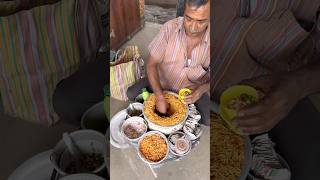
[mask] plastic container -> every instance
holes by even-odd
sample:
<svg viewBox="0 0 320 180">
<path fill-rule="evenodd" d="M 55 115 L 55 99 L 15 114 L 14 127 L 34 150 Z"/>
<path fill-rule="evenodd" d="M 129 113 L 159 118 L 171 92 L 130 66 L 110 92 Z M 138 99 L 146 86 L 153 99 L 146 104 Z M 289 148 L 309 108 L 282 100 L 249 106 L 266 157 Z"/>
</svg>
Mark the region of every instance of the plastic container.
<svg viewBox="0 0 320 180">
<path fill-rule="evenodd" d="M 126 111 L 128 118 L 136 116 L 143 117 L 143 113 L 144 105 L 140 103 L 136 102 L 135 103 L 131 103 L 126 109 Z M 141 112 L 138 114 L 134 114 L 136 115 L 131 114 L 135 111 Z"/>
<path fill-rule="evenodd" d="M 122 125 L 121 128 L 121 133 L 125 138 L 127 140 L 132 143 L 134 143 L 138 142 L 141 137 L 147 132 L 147 126 L 143 118 L 136 116 L 128 118 Z M 142 126 L 140 127 L 141 133 L 137 138 L 132 138 L 128 137 L 125 133 L 125 128 L 128 126 L 130 126 L 138 131 L 139 127 L 137 126 Z"/>
<path fill-rule="evenodd" d="M 227 106 L 228 102 L 235 98 L 239 97 L 242 94 L 247 94 L 252 96 L 258 100 L 259 99 L 257 90 L 254 88 L 250 86 L 244 85 L 236 85 L 230 87 L 224 91 L 220 98 L 220 114 L 223 120 L 225 120 L 225 121 L 232 130 L 239 134 L 243 134 L 240 129 L 232 125 L 231 123 L 234 117 L 236 117 L 237 113 L 237 111 L 232 109 L 227 108 Z"/>
<path fill-rule="evenodd" d="M 79 147 L 79 148 L 82 153 L 94 153 L 101 154 L 102 158 L 106 153 L 106 143 L 107 145 L 106 139 L 104 135 L 96 131 L 92 130 L 80 130 L 78 131 L 72 132 L 70 135 L 75 145 Z M 50 156 L 50 160 L 52 164 L 59 174 L 59 175 L 64 176 L 69 175 L 65 170 L 72 160 L 72 156 L 66 146 L 64 141 L 60 140 L 56 146 L 55 146 L 51 155 Z M 106 165 L 104 161 L 99 167 L 91 172 L 93 174 L 99 175 L 103 175 L 104 174 L 106 170 Z"/>
<path fill-rule="evenodd" d="M 98 131 L 104 135 L 109 125 L 109 122 L 107 118 L 106 117 L 104 109 L 104 102 L 99 102 L 101 103 L 98 103 L 89 108 L 83 115 L 81 119 L 81 128 L 84 129 L 90 129 Z"/>
</svg>

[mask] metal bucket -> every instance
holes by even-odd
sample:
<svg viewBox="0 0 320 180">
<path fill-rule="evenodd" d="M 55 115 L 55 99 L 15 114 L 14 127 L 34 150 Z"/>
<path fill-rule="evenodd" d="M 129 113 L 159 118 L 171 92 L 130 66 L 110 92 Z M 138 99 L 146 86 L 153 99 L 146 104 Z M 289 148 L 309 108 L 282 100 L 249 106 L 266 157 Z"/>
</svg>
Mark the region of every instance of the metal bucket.
<svg viewBox="0 0 320 180">
<path fill-rule="evenodd" d="M 103 134 L 105 134 L 106 130 L 108 129 L 109 123 L 108 118 L 107 120 L 106 115 L 104 109 L 104 102 L 99 102 L 88 109 L 83 115 L 81 119 L 81 128 L 84 129 L 90 129 L 98 131 Z"/>
<path fill-rule="evenodd" d="M 80 151 L 84 153 L 92 153 L 101 154 L 103 158 L 106 154 L 106 150 L 107 152 L 106 145 L 106 139 L 104 135 L 96 131 L 92 130 L 80 130 L 72 133 L 70 133 L 70 136 L 77 147 L 79 147 Z M 51 155 L 50 154 L 50 159 L 52 164 L 57 172 L 58 172 L 60 176 L 64 176 L 69 175 L 66 171 L 67 166 L 70 164 L 73 158 L 63 140 L 60 140 L 56 146 L 55 146 Z M 104 161 L 100 166 L 90 173 L 98 175 L 105 176 L 106 165 Z"/>
</svg>

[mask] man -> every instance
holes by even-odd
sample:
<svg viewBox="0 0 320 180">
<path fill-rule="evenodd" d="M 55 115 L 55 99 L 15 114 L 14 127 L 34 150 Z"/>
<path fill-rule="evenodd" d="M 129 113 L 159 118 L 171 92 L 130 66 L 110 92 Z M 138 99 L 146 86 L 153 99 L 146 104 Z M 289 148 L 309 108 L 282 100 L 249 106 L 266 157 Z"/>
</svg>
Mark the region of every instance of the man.
<svg viewBox="0 0 320 180">
<path fill-rule="evenodd" d="M 195 104 L 202 115 L 202 122 L 208 125 L 209 123 L 209 110 L 208 106 L 209 102 L 209 97 L 208 95 L 210 86 L 209 81 L 210 47 L 210 0 L 185 0 L 185 8 L 184 17 L 179 17 L 164 24 L 160 31 L 149 46 L 150 56 L 147 63 L 147 72 L 148 80 L 144 79 L 128 89 L 128 97 L 132 100 L 140 93 L 142 88 L 150 85 L 152 90 L 156 97 L 156 109 L 161 113 L 165 114 L 169 106 L 164 97 L 163 90 L 168 90 L 176 92 L 183 88 L 189 88 L 193 92 L 189 95 L 185 96 L 184 101 L 188 104 Z"/>
<path fill-rule="evenodd" d="M 218 11 L 223 15 L 218 16 L 216 21 L 220 24 L 214 27 L 222 38 L 217 43 L 217 47 L 214 51 L 213 55 L 211 83 L 211 90 L 212 96 L 216 101 L 224 89 L 232 85 L 241 83 L 250 84 L 266 93 L 266 97 L 259 103 L 240 111 L 234 123 L 240 126 L 246 134 L 256 134 L 266 132 L 273 128 L 280 120 L 284 118 L 299 100 L 304 97 L 313 93 L 320 91 L 318 78 L 319 66 L 319 26 L 315 25 L 310 27 L 302 27 L 300 21 L 315 21 L 316 10 L 320 5 L 320 0 L 313 1 L 313 4 L 300 3 L 296 0 L 291 4 L 300 4 L 296 7 L 290 7 L 290 11 L 287 10 L 287 3 L 280 3 L 275 6 L 278 11 L 269 11 L 263 10 L 264 14 L 260 16 L 259 9 L 252 9 L 248 18 L 228 18 L 235 19 L 234 22 L 228 21 L 225 14 L 233 14 L 234 17 L 242 14 L 236 14 L 238 8 L 240 9 L 245 4 L 237 4 L 241 7 L 230 7 L 234 12 L 227 13 L 221 4 L 217 3 L 221 8 L 217 7 L 215 13 Z M 296 20 L 295 9 L 301 8 L 307 6 L 310 10 L 306 14 L 313 12 L 314 16 L 310 19 L 300 19 Z M 227 29 L 229 25 L 238 21 L 242 26 L 235 26 L 232 31 Z M 231 38 L 233 38 L 234 47 L 228 44 Z M 241 34 L 237 40 L 234 34 Z M 229 54 L 223 50 L 229 49 Z M 227 33 L 234 32 L 231 36 Z M 272 3 L 267 5 L 272 6 Z"/>
<path fill-rule="evenodd" d="M 103 101 L 104 97 L 104 93 L 103 90 L 105 85 L 109 84 L 109 74 L 107 69 L 108 67 L 106 59 L 110 56 L 106 53 L 105 54 L 82 67 L 76 72 L 69 77 L 65 79 L 61 80 L 57 86 L 53 96 L 53 106 L 56 112 L 59 116 L 60 120 L 75 126 L 80 127 L 80 122 L 84 112 L 97 103 Z"/>
<path fill-rule="evenodd" d="M 72 75 L 61 80 L 57 85 L 52 98 L 54 110 L 58 115 L 61 121 L 75 126 L 80 127 L 80 122 L 84 112 L 97 103 L 103 101 L 104 97 L 104 87 L 109 84 L 109 64 L 108 66 L 109 53 L 108 40 L 104 38 L 99 35 L 98 42 L 94 47 L 93 43 L 97 40 L 88 39 L 88 37 L 84 36 L 79 40 L 83 47 L 81 50 L 81 56 L 84 60 L 91 61 L 88 63 L 83 63 L 77 71 Z M 101 14 L 102 32 L 103 37 L 107 37 L 109 33 L 109 26 L 107 13 L 108 13 L 108 9 L 107 2 L 102 0 L 97 0 L 99 10 L 99 14 Z M 90 31 L 85 33 L 93 36 L 89 38 L 97 37 L 91 32 L 91 30 L 99 28 L 94 23 L 90 23 L 94 25 Z M 100 49 L 97 48 L 101 45 Z M 89 17 L 88 21 L 91 20 Z"/>
<path fill-rule="evenodd" d="M 311 94 L 320 92 L 320 27 L 320 22 L 316 12 L 320 5 L 320 0 L 313 0 L 303 1 L 299 0 L 287 1 L 263 1 L 257 2 L 253 1 L 217 0 L 213 5 L 213 13 L 215 25 L 213 29 L 214 44 L 216 45 L 213 49 L 211 67 L 211 96 L 213 100 L 218 101 L 221 94 L 226 88 L 235 84 L 248 84 L 264 92 L 265 96 L 259 102 L 241 110 L 232 123 L 238 126 L 247 134 L 256 136 L 267 132 L 276 144 L 276 149 L 286 160 L 290 166 L 293 180 L 320 179 L 318 171 L 320 167 L 318 163 L 320 148 L 318 128 L 320 124 L 320 115 L 306 97 Z"/>
</svg>

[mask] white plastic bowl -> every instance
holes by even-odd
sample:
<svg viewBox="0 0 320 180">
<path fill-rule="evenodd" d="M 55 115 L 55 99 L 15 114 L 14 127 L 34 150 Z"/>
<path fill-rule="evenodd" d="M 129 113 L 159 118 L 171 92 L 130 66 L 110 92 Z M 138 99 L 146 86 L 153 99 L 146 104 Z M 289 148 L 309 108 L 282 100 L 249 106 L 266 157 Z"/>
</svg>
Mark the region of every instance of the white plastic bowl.
<svg viewBox="0 0 320 180">
<path fill-rule="evenodd" d="M 129 114 L 128 110 L 130 109 L 130 105 L 135 109 L 141 111 L 141 114 L 138 116 L 141 117 L 143 116 L 143 113 L 144 105 L 138 102 L 134 102 L 136 103 L 131 103 L 126 109 L 126 111 L 128 115 L 126 116 L 131 117 L 135 117 L 130 115 Z"/>
<path fill-rule="evenodd" d="M 70 133 L 70 135 L 74 142 L 80 149 L 83 153 L 97 153 L 102 155 L 102 156 L 107 153 L 106 139 L 104 135 L 96 131 L 92 130 L 80 130 Z M 64 141 L 60 140 L 54 148 L 50 156 L 50 160 L 52 164 L 59 174 L 65 176 L 65 175 L 69 175 L 68 173 L 64 171 L 68 165 L 72 158 L 72 157 L 67 148 Z M 98 174 L 103 171 L 106 167 L 106 165 L 104 161 L 97 169 L 91 172 L 91 173 Z"/>
<path fill-rule="evenodd" d="M 134 117 L 131 117 L 124 121 L 124 122 L 121 127 L 121 131 L 122 135 L 126 138 L 125 139 L 132 143 L 134 143 L 138 142 L 141 137 L 147 132 L 147 128 L 148 128 L 144 119 L 140 117 L 136 116 L 132 116 Z M 144 129 L 140 136 L 134 139 L 127 137 L 126 133 L 125 135 L 124 129 L 126 126 L 131 125 L 134 127 L 138 126 L 138 124 L 142 124 L 142 125 Z"/>
</svg>

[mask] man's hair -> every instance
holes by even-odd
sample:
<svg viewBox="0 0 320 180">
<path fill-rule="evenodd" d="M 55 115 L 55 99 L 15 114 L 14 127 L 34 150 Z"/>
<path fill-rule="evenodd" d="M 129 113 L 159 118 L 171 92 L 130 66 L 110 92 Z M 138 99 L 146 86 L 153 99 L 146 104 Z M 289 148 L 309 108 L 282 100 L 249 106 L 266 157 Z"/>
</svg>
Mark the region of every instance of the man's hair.
<svg viewBox="0 0 320 180">
<path fill-rule="evenodd" d="M 210 1 L 208 0 L 185 0 L 185 5 L 188 4 L 190 6 L 198 8 L 208 3 Z"/>
</svg>

